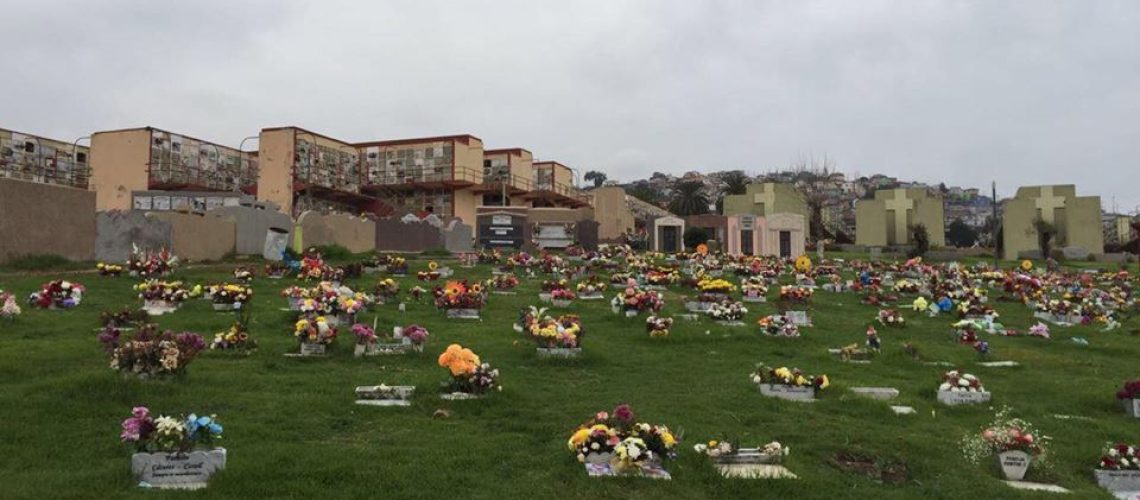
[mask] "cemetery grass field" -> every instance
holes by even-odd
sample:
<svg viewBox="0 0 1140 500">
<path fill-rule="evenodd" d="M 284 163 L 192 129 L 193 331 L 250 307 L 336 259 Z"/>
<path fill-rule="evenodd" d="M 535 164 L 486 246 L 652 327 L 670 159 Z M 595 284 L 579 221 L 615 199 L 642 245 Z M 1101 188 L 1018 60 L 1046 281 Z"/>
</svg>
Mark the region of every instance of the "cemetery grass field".
<svg viewBox="0 0 1140 500">
<path fill-rule="evenodd" d="M 481 321 L 447 320 L 427 302 L 409 304 L 404 314 L 394 305 L 376 306 L 362 318 L 388 332 L 394 324 L 420 323 L 432 332 L 424 354 L 353 359 L 351 334 L 344 327 L 328 359 L 295 359 L 282 356 L 297 349 L 280 290 L 294 281 L 256 278 L 252 333 L 261 348 L 248 358 L 204 351 L 178 379 L 150 381 L 126 379 L 111 370 L 95 337 L 99 311 L 138 305 L 130 277 L 104 278 L 91 273 L 0 274 L 0 288 L 24 297 L 52 278 L 68 278 L 89 288 L 79 309 L 68 311 L 25 310 L 14 323 L 0 323 L 0 497 L 9 498 L 342 498 L 1053 498 L 1047 493 L 1023 493 L 1003 485 L 992 462 L 978 467 L 965 461 L 958 446 L 965 433 L 977 431 L 994 416 L 990 406 L 943 407 L 935 402 L 935 390 L 946 367 L 925 365 L 902 353 L 902 342 L 913 341 L 928 361 L 947 361 L 981 377 L 996 406 L 1008 405 L 1052 438 L 1051 468 L 1031 467 L 1027 480 L 1061 485 L 1075 492 L 1070 498 L 1112 498 L 1096 486 L 1091 472 L 1106 441 L 1136 441 L 1139 422 L 1128 419 L 1113 396 L 1124 380 L 1137 377 L 1140 339 L 1124 329 L 1105 334 L 1091 327 L 1053 328 L 1053 339 L 990 337 L 994 360 L 1017 360 L 1019 368 L 983 368 L 972 348 L 953 342 L 949 316 L 929 318 L 902 305 L 908 324 L 904 329 L 879 328 L 884 353 L 869 365 L 845 364 L 826 349 L 861 342 L 878 309 L 859 304 L 860 295 L 817 292 L 810 311 L 815 324 L 796 339 L 760 337 L 755 319 L 776 311 L 774 304 L 750 304 L 745 328 L 678 320 L 668 338 L 652 339 L 644 332 L 644 316 L 632 320 L 612 313 L 606 301 L 577 301 L 567 310 L 583 316 L 584 356 L 574 361 L 537 359 L 534 345 L 510 328 L 520 307 L 537 303 L 538 280 L 523 279 L 516 296 L 491 295 Z M 193 494 L 138 490 L 129 471 L 131 449 L 119 442 L 120 422 L 139 404 L 159 413 L 216 413 L 226 429 L 221 444 L 230 451 L 227 466 L 205 490 Z M 639 421 L 667 425 L 682 436 L 678 460 L 665 464 L 674 480 L 588 478 L 565 444 L 573 428 L 597 412 L 621 403 L 631 403 Z M 800 480 L 727 480 L 692 450 L 692 444 L 725 435 L 755 446 L 777 439 L 792 450 L 784 463 Z M 435 358 L 451 343 L 461 343 L 502 371 L 503 391 L 477 401 L 441 401 L 437 385 L 448 377 Z M 755 362 L 829 375 L 832 385 L 814 405 L 764 398 L 748 378 Z M 163 329 L 196 331 L 208 341 L 231 324 L 231 315 L 213 312 L 205 300 L 190 300 L 179 312 L 157 319 Z M 841 452 L 871 455 L 882 465 L 905 464 L 908 478 L 898 486 L 836 468 L 833 456 Z M 418 386 L 411 408 L 355 406 L 353 387 L 383 383 Z M 1006 326 L 1023 330 L 1032 324 L 1030 311 L 1022 304 L 995 303 Z M 193 283 L 227 280 L 232 266 L 180 270 L 175 277 Z M 854 396 L 848 387 L 895 386 L 902 395 L 892 404 Z M 669 290 L 664 316 L 684 313 L 680 288 Z M 488 278 L 491 268 L 462 269 L 450 262 L 459 277 Z M 376 275 L 346 281 L 350 287 L 371 291 Z M 913 406 L 917 415 L 895 416 L 888 404 Z M 1071 336 L 1088 337 L 1090 346 L 1073 344 Z M 411 277 L 401 280 L 404 292 L 418 283 Z M 423 270 L 426 260 L 413 260 L 410 271 Z M 432 417 L 438 408 L 451 412 L 448 418 Z"/>
</svg>

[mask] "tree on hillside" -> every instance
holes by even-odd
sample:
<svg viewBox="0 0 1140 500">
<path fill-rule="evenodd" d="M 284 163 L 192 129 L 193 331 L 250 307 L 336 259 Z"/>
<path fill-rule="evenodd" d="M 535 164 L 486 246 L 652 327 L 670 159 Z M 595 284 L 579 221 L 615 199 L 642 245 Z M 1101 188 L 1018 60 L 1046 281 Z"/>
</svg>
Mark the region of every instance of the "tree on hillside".
<svg viewBox="0 0 1140 500">
<path fill-rule="evenodd" d="M 978 239 L 978 233 L 971 227 L 963 222 L 961 218 L 956 218 L 947 228 L 947 233 L 946 238 L 949 243 L 957 247 L 963 248 L 972 246 Z"/>
<path fill-rule="evenodd" d="M 586 182 L 593 182 L 595 188 L 601 187 L 608 178 L 606 174 L 601 172 L 592 170 L 585 173 L 584 177 L 583 177 Z"/>
<path fill-rule="evenodd" d="M 810 241 L 817 241 L 829 237 L 823 221 L 822 212 L 828 200 L 827 195 L 823 188 L 824 183 L 829 180 L 829 172 L 834 171 L 836 165 L 833 159 L 825 154 L 819 158 L 812 155 L 801 155 L 789 165 L 789 170 L 796 172 L 796 184 L 804 198 L 809 214 Z"/>
<path fill-rule="evenodd" d="M 651 187 L 648 183 L 643 181 L 635 184 L 626 189 L 627 194 L 655 206 L 659 206 L 659 203 L 661 196 L 659 192 Z"/>
<path fill-rule="evenodd" d="M 668 206 L 669 210 L 675 214 L 682 216 L 706 214 L 709 210 L 709 202 L 708 198 L 703 191 L 704 187 L 703 183 L 696 181 L 679 181 L 674 185 L 672 197 Z"/>
<path fill-rule="evenodd" d="M 716 208 L 717 213 L 723 213 L 724 209 L 724 200 L 727 195 L 741 195 L 746 193 L 747 186 L 752 179 L 742 171 L 738 170 L 724 172 L 720 177 L 721 181 L 717 195 Z"/>
</svg>

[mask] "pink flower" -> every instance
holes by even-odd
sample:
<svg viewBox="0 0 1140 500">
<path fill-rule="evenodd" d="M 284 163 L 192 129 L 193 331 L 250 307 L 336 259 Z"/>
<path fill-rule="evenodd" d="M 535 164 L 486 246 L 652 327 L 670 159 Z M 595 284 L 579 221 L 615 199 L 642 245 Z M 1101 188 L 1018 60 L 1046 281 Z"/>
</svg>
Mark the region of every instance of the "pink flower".
<svg viewBox="0 0 1140 500">
<path fill-rule="evenodd" d="M 631 407 L 627 404 L 621 404 L 614 409 L 614 418 L 624 422 L 630 422 L 634 419 L 633 413 Z"/>
<path fill-rule="evenodd" d="M 595 417 L 595 420 L 599 421 L 603 421 L 608 420 L 609 416 L 610 415 L 606 412 L 602 411 L 603 412 L 598 412 Z"/>
<path fill-rule="evenodd" d="M 149 418 L 149 410 L 147 407 L 143 407 L 134 407 L 132 410 L 132 416 L 137 419 L 145 419 Z"/>
</svg>

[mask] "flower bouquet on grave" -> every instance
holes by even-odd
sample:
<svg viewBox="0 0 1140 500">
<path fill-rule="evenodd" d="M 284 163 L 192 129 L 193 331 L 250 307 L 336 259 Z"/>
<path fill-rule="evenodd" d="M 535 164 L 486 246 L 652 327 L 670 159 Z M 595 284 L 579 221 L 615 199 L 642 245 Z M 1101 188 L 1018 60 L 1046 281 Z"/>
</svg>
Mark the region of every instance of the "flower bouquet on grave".
<svg viewBox="0 0 1140 500">
<path fill-rule="evenodd" d="M 107 277 L 117 277 L 124 271 L 124 267 L 120 265 L 110 264 L 99 262 L 96 266 L 99 275 Z"/>
<path fill-rule="evenodd" d="M 391 278 L 384 278 L 379 281 L 374 290 L 375 295 L 378 301 L 382 304 L 395 301 L 398 297 L 400 290 L 400 283 Z"/>
<path fill-rule="evenodd" d="M 1129 492 L 1140 491 L 1140 446 L 1123 443 L 1107 443 L 1102 453 L 1094 473 L 1099 486 L 1111 492 Z"/>
<path fill-rule="evenodd" d="M 568 264 L 559 256 L 551 254 L 543 254 L 539 260 L 539 267 L 543 273 L 550 274 L 561 274 Z"/>
<path fill-rule="evenodd" d="M 956 341 L 961 344 L 972 345 L 978 342 L 979 338 L 977 334 L 978 330 L 976 323 L 969 321 L 965 321 L 954 324 Z"/>
<path fill-rule="evenodd" d="M 281 279 L 286 275 L 292 272 L 292 268 L 284 262 L 280 261 L 272 261 L 265 264 L 263 269 L 266 276 L 271 279 Z"/>
<path fill-rule="evenodd" d="M 800 331 L 797 325 L 791 321 L 783 314 L 767 315 L 760 318 L 757 323 L 760 327 L 760 332 L 765 335 L 771 336 L 795 338 L 800 336 Z"/>
<path fill-rule="evenodd" d="M 866 305 L 879 306 L 896 303 L 898 301 L 898 297 L 894 295 L 882 293 L 880 288 L 876 287 L 871 287 L 869 293 L 862 298 L 861 302 Z"/>
<path fill-rule="evenodd" d="M 1123 388 L 1116 393 L 1117 400 L 1119 400 L 1129 416 L 1133 418 L 1140 418 L 1140 380 L 1129 380 L 1124 383 Z"/>
<path fill-rule="evenodd" d="M 569 306 L 577 297 L 575 293 L 565 288 L 559 288 L 561 289 L 556 289 L 551 292 L 551 303 L 555 306 L 564 308 Z"/>
<path fill-rule="evenodd" d="M 720 299 L 728 298 L 729 294 L 734 292 L 738 289 L 734 284 L 724 279 L 716 278 L 718 279 L 703 278 L 697 281 L 697 289 L 701 295 L 708 295 Z"/>
<path fill-rule="evenodd" d="M 131 325 L 139 325 L 146 324 L 150 318 L 149 314 L 144 310 L 124 307 L 121 311 L 101 311 L 99 318 L 99 322 L 100 326 L 108 326 L 118 328 L 125 328 Z"/>
<path fill-rule="evenodd" d="M 981 403 L 988 402 L 990 398 L 990 393 L 986 391 L 979 378 L 974 375 L 956 370 L 952 370 L 943 375 L 941 384 L 938 389 L 938 400 L 943 403 L 952 405 L 970 403 Z"/>
<path fill-rule="evenodd" d="M 143 309 L 152 315 L 159 315 L 177 310 L 183 302 L 191 297 L 191 292 L 184 287 L 181 281 L 166 282 L 152 279 L 135 286 L 139 297 L 143 302 Z"/>
<path fill-rule="evenodd" d="M 310 289 L 305 289 L 300 300 L 296 301 L 295 309 L 305 315 L 323 315 L 335 317 L 338 312 L 337 306 L 337 302 L 340 295 L 336 288 L 329 282 L 322 282 Z M 296 292 L 294 286 L 287 290 L 290 294 L 291 299 Z"/>
<path fill-rule="evenodd" d="M 895 283 L 892 288 L 892 291 L 897 294 L 916 294 L 920 292 L 920 286 L 918 282 L 907 279 L 902 279 Z"/>
<path fill-rule="evenodd" d="M 957 304 L 957 311 L 960 318 L 969 319 L 995 318 L 999 316 L 997 312 L 992 307 L 972 301 L 964 301 Z"/>
<path fill-rule="evenodd" d="M 790 400 L 805 401 L 814 400 L 819 392 L 829 387 L 830 383 L 827 375 L 805 375 L 803 371 L 798 368 L 790 369 L 786 367 L 772 368 L 760 363 L 749 377 L 759 388 L 761 393 L 766 396 Z"/>
<path fill-rule="evenodd" d="M 645 272 L 645 282 L 651 286 L 664 287 L 675 284 L 680 280 L 680 275 L 675 269 L 663 268 L 658 268 L 649 270 Z"/>
<path fill-rule="evenodd" d="M 881 309 L 878 313 L 877 320 L 881 325 L 900 328 L 905 327 L 905 319 L 899 311 L 895 309 Z"/>
<path fill-rule="evenodd" d="M 790 449 L 776 441 L 754 448 L 743 448 L 726 439 L 722 440 L 711 440 L 706 443 L 697 443 L 693 448 L 696 453 L 709 457 L 714 463 L 721 464 L 779 464 L 785 456 L 789 455 Z"/>
<path fill-rule="evenodd" d="M 328 276 L 333 271 L 324 261 L 322 255 L 315 249 L 310 249 L 301 259 L 299 268 L 298 279 L 307 281 L 312 280 L 328 281 Z"/>
<path fill-rule="evenodd" d="M 242 266 L 234 269 L 233 274 L 234 278 L 238 283 L 247 284 L 252 283 L 252 282 L 256 274 L 254 267 Z"/>
<path fill-rule="evenodd" d="M 563 315 L 556 318 L 545 316 L 530 320 L 525 329 L 529 334 L 531 338 L 538 346 L 538 352 L 545 356 L 576 357 L 581 351 L 581 341 L 584 336 L 580 317 L 576 315 Z"/>
<path fill-rule="evenodd" d="M 768 287 L 762 278 L 749 277 L 742 280 L 741 289 L 744 302 L 765 302 L 768 291 Z"/>
<path fill-rule="evenodd" d="M 1051 440 L 1050 436 L 1044 436 L 1029 422 L 1010 416 L 1011 410 L 1007 407 L 1002 407 L 995 416 L 995 420 L 979 432 L 967 434 L 962 440 L 961 449 L 966 459 L 977 466 L 991 455 L 996 457 L 998 465 L 1007 480 L 1022 481 L 1033 460 L 1040 464 L 1045 461 L 1048 446 Z"/>
<path fill-rule="evenodd" d="M 631 273 L 625 272 L 617 272 L 610 275 L 610 283 L 616 285 L 625 285 L 629 283 L 633 278 Z"/>
<path fill-rule="evenodd" d="M 477 257 L 478 264 L 498 264 L 502 262 L 503 258 L 501 252 L 497 249 L 493 249 L 487 250 L 485 249 L 478 252 Z"/>
<path fill-rule="evenodd" d="M 294 336 L 301 345 L 301 355 L 324 355 L 328 347 L 335 339 L 337 335 L 337 327 L 330 325 L 325 316 L 307 315 L 297 321 L 294 325 Z"/>
<path fill-rule="evenodd" d="M 377 337 L 374 328 L 360 323 L 352 325 L 351 330 L 356 340 L 354 351 L 354 356 L 358 357 L 366 355 L 372 355 L 376 354 Z"/>
<path fill-rule="evenodd" d="M 250 354 L 257 349 L 257 343 L 252 337 L 248 329 L 249 321 L 248 309 L 238 312 L 238 318 L 228 330 L 221 332 L 217 332 L 209 347 L 210 350 L 215 351 L 235 352 L 247 355 Z"/>
<path fill-rule="evenodd" d="M 448 368 L 452 380 L 441 383 L 441 387 L 454 398 L 456 394 L 463 394 L 467 397 L 476 397 L 495 390 L 501 392 L 502 388 L 498 381 L 499 371 L 486 363 L 482 363 L 478 355 L 469 349 L 465 348 L 458 344 L 451 344 L 440 356 L 438 360 L 439 367 Z"/>
<path fill-rule="evenodd" d="M 200 335 L 187 332 L 159 331 L 157 325 L 147 324 L 132 333 L 125 334 L 115 327 L 105 327 L 97 338 L 110 358 L 110 368 L 126 375 L 134 375 L 141 378 L 162 376 L 182 373 L 187 365 L 206 347 L 205 342 Z"/>
<path fill-rule="evenodd" d="M 422 352 L 427 340 L 430 335 L 428 330 L 424 327 L 416 324 L 405 326 L 398 330 L 398 334 L 396 338 L 409 343 L 416 352 Z"/>
<path fill-rule="evenodd" d="M 636 316 L 642 312 L 651 311 L 655 313 L 661 310 L 664 305 L 664 300 L 663 295 L 658 292 L 643 290 L 632 286 L 626 288 L 622 294 L 615 296 L 611 303 L 615 313 L 619 313 L 623 312 L 628 317 L 632 317 Z"/>
<path fill-rule="evenodd" d="M 389 274 L 396 276 L 403 276 L 408 274 L 408 264 L 406 258 L 401 256 L 390 256 L 387 265 L 387 270 Z"/>
<path fill-rule="evenodd" d="M 240 309 L 252 300 L 253 290 L 251 287 L 245 285 L 224 283 L 207 287 L 207 292 L 211 298 L 212 305 L 215 311 L 231 311 Z"/>
<path fill-rule="evenodd" d="M 81 284 L 63 280 L 54 280 L 42 285 L 41 290 L 30 295 L 27 301 L 31 306 L 44 309 L 70 309 L 78 306 L 82 300 L 85 289 Z"/>
<path fill-rule="evenodd" d="M 528 268 L 535 264 L 535 260 L 528 252 L 516 252 L 507 258 L 506 265 L 510 266 L 509 270 L 518 267 Z"/>
<path fill-rule="evenodd" d="M 497 275 L 487 280 L 486 283 L 487 287 L 492 289 L 495 293 L 504 294 L 514 294 L 513 290 L 519 286 L 520 280 L 512 273 L 506 273 Z"/>
<path fill-rule="evenodd" d="M 650 315 L 646 321 L 646 330 L 649 334 L 651 338 L 666 337 L 670 334 L 670 329 L 674 322 L 673 318 L 667 317 L 662 317 L 655 315 Z"/>
<path fill-rule="evenodd" d="M 146 407 L 134 407 L 131 416 L 122 422 L 120 439 L 134 448 L 131 463 L 132 473 L 141 486 L 157 488 L 195 489 L 205 487 L 210 477 L 217 471 L 225 468 L 227 453 L 224 448 L 214 446 L 215 442 L 222 438 L 223 427 L 217 422 L 216 415 L 202 416 L 192 414 L 176 418 L 163 415 L 154 417 Z"/>
<path fill-rule="evenodd" d="M 420 271 L 416 273 L 416 278 L 420 281 L 435 281 L 440 279 L 441 274 L 437 271 L 428 270 L 430 271 Z"/>
<path fill-rule="evenodd" d="M 748 310 L 741 302 L 729 301 L 725 301 L 720 303 L 715 303 L 710 306 L 706 312 L 707 315 L 715 321 L 727 325 L 743 325 L 742 321 Z"/>
<path fill-rule="evenodd" d="M 592 300 L 603 299 L 603 293 L 608 287 L 607 283 L 596 276 L 591 276 L 576 285 L 576 289 L 579 295 L 582 300 Z"/>
<path fill-rule="evenodd" d="M 165 247 L 158 252 L 143 251 L 135 245 L 132 245 L 132 252 L 128 259 L 127 265 L 130 275 L 146 279 L 149 278 L 155 278 L 167 275 L 171 273 L 178 263 L 178 258 L 172 255 Z"/>
<path fill-rule="evenodd" d="M 679 439 L 665 426 L 636 422 L 631 406 L 623 404 L 616 407 L 612 413 L 601 411 L 573 431 L 567 442 L 568 449 L 580 463 L 611 468 L 612 473 L 620 475 L 640 475 L 646 473 L 645 467 L 660 467 L 662 460 L 676 458 L 676 449 Z"/>
<path fill-rule="evenodd" d="M 10 322 L 14 320 L 16 316 L 20 315 L 22 311 L 15 298 L 12 294 L 5 292 L 0 288 L 0 319 Z"/>
<path fill-rule="evenodd" d="M 814 289 L 806 287 L 791 285 L 780 286 L 779 295 L 779 299 L 784 302 L 789 303 L 808 304 L 814 293 Z"/>
<path fill-rule="evenodd" d="M 281 291 L 280 295 L 288 300 L 289 309 L 293 311 L 299 311 L 301 306 L 305 299 L 309 298 L 311 291 L 309 288 L 297 286 L 289 286 Z"/>
<path fill-rule="evenodd" d="M 486 296 L 480 283 L 469 284 L 465 281 L 450 281 L 443 287 L 436 287 L 433 292 L 436 307 L 445 311 L 450 318 L 479 319 L 479 312 L 484 306 L 486 302 Z"/>
<path fill-rule="evenodd" d="M 341 287 L 337 296 L 336 309 L 340 323 L 352 323 L 358 315 L 366 310 L 368 305 L 372 299 L 364 293 L 359 292 L 355 292 L 345 287 Z"/>
</svg>

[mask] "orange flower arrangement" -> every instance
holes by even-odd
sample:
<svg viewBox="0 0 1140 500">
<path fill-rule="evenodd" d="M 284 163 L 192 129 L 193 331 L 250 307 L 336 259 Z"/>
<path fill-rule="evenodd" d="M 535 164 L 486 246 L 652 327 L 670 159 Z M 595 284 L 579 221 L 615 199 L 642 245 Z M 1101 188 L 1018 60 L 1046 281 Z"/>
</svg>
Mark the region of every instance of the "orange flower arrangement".
<svg viewBox="0 0 1140 500">
<path fill-rule="evenodd" d="M 449 369 L 453 376 L 474 373 L 480 364 L 480 359 L 474 352 L 457 344 L 452 344 L 447 347 L 445 352 L 441 354 L 438 360 L 439 366 Z"/>
<path fill-rule="evenodd" d="M 461 282 L 457 281 L 448 281 L 445 286 L 444 289 L 445 294 L 452 296 L 462 295 L 462 294 L 466 293 L 467 289 L 465 285 Z"/>
</svg>

